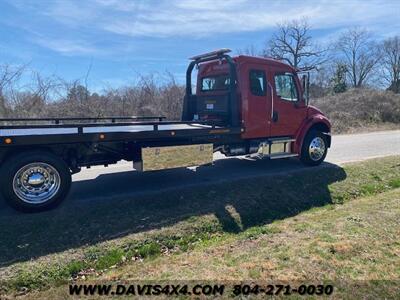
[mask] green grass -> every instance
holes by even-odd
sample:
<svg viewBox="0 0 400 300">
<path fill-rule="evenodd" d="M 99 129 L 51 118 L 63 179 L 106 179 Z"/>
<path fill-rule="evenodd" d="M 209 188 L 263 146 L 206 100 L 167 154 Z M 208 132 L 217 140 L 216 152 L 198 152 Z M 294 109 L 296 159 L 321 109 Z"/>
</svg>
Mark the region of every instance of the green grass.
<svg viewBox="0 0 400 300">
<path fill-rule="evenodd" d="M 138 254 L 143 258 L 153 257 L 158 255 L 161 253 L 160 244 L 159 244 L 155 242 L 151 242 L 147 244 L 145 244 L 138 249 Z"/>
<path fill-rule="evenodd" d="M 389 186 L 392 188 L 400 188 L 400 179 L 396 178 L 394 179 L 393 179 L 389 182 Z"/>
<path fill-rule="evenodd" d="M 125 253 L 123 249 L 117 249 L 119 248 L 115 249 L 109 250 L 105 253 L 100 255 L 98 259 L 95 264 L 95 268 L 100 270 L 109 268 L 118 264 L 122 262 L 125 255 Z"/>
<path fill-rule="evenodd" d="M 336 222 L 329 218 L 324 222 L 300 217 L 304 214 L 319 214 L 321 208 L 339 218 L 348 212 L 336 209 L 356 198 L 378 194 L 400 187 L 400 157 L 390 157 L 347 165 L 343 168 L 332 166 L 313 168 L 285 175 L 260 177 L 215 185 L 178 190 L 168 193 L 123 200 L 117 203 L 102 203 L 90 206 L 77 207 L 65 205 L 61 209 L 36 215 L 20 215 L 0 218 L 0 235 L 5 242 L 0 244 L 0 256 L 2 260 L 1 280 L 7 294 L 25 287 L 33 291 L 63 284 L 83 273 L 93 277 L 123 269 L 127 266 L 134 266 L 137 259 L 152 264 L 164 258 L 166 253 L 176 257 L 184 253 L 209 249 L 233 240 L 243 242 L 254 241 L 262 237 L 272 237 L 286 234 L 289 228 L 281 224 L 290 219 L 290 228 L 294 236 L 305 236 L 316 231 L 322 230 L 316 243 L 308 249 L 298 251 L 310 251 L 322 260 L 334 255 L 338 261 L 349 259 L 359 248 L 352 248 L 351 253 L 343 252 L 347 245 L 336 245 L 340 239 L 330 229 Z M 284 269 L 290 267 L 293 250 L 283 241 L 281 245 L 276 244 L 270 251 L 276 254 L 277 266 Z M 351 215 L 346 217 L 346 234 L 358 236 L 363 233 L 366 216 Z M 251 270 L 255 278 L 261 276 L 261 269 Z M 343 268 L 343 276 L 357 271 Z M 241 259 L 225 263 L 234 267 Z"/>
</svg>

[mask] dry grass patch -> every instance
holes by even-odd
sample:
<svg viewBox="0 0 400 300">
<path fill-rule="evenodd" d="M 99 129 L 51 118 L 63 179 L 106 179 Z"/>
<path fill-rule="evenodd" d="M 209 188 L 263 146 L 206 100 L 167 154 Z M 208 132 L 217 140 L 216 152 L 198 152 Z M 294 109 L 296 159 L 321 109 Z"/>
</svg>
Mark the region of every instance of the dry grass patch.
<svg viewBox="0 0 400 300">
<path fill-rule="evenodd" d="M 312 105 L 314 105 L 327 114 L 333 125 L 333 132 L 338 133 L 347 133 L 364 131 L 381 130 L 399 129 L 400 121 L 400 95 L 389 91 L 382 91 L 367 89 L 351 89 L 347 92 L 333 95 L 329 95 L 318 99 L 312 100 Z"/>
</svg>

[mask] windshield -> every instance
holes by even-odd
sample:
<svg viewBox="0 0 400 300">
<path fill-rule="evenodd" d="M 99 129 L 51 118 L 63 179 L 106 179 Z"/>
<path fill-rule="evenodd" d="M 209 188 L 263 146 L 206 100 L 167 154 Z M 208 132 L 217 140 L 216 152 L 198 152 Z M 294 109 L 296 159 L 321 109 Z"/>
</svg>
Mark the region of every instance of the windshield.
<svg viewBox="0 0 400 300">
<path fill-rule="evenodd" d="M 211 76 L 202 78 L 201 89 L 203 91 L 211 91 L 222 90 L 226 90 L 229 88 L 230 80 L 229 75 L 225 74 L 223 75 Z"/>
</svg>

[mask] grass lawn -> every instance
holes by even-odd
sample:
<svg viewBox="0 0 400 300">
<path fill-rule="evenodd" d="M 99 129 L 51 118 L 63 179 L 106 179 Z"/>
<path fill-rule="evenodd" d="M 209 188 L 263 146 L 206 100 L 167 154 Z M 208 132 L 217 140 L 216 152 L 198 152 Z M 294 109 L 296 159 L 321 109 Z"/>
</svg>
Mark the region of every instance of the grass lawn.
<svg viewBox="0 0 400 300">
<path fill-rule="evenodd" d="M 29 297 L 57 297 L 66 291 L 64 284 L 71 281 L 134 279 L 169 280 L 251 280 L 332 281 L 353 295 L 364 295 L 369 292 L 381 296 L 384 288 L 387 297 L 394 297 L 400 278 L 400 222 L 400 157 L 387 157 L 338 167 L 329 164 L 284 175 L 259 177 L 204 187 L 177 190 L 166 194 L 156 194 L 135 199 L 127 199 L 117 204 L 100 203 L 94 207 L 63 206 L 61 209 L 41 214 L 4 217 L 0 218 L 0 234 L 2 241 L 0 246 L 2 293 L 12 295 L 22 289 L 29 291 Z"/>
</svg>

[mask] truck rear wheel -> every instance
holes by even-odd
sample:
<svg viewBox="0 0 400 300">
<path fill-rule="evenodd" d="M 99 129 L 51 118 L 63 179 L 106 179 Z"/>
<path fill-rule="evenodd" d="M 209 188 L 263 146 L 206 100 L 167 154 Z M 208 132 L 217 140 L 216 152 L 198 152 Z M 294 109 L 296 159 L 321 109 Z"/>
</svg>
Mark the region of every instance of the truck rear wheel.
<svg viewBox="0 0 400 300">
<path fill-rule="evenodd" d="M 71 173 L 67 165 L 62 159 L 51 153 L 43 151 L 36 151 L 32 152 L 26 152 L 13 156 L 6 161 L 2 168 L 2 175 L 0 179 L 0 183 L 2 188 L 2 193 L 8 203 L 17 210 L 25 212 L 37 212 L 49 209 L 58 205 L 66 196 L 69 191 L 71 184 Z"/>
<path fill-rule="evenodd" d="M 321 131 L 311 130 L 306 136 L 303 142 L 300 159 L 304 164 L 312 166 L 317 166 L 323 162 L 327 154 L 327 140 L 325 136 Z"/>
</svg>

